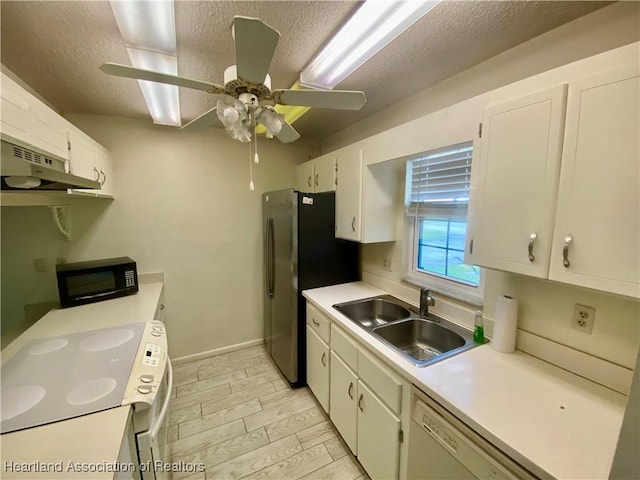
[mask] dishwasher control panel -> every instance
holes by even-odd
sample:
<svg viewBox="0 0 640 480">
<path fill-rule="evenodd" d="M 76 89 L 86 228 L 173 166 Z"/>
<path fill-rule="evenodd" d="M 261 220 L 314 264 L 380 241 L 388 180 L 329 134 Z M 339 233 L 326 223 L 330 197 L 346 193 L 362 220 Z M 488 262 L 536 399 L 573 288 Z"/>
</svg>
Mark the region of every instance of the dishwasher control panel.
<svg viewBox="0 0 640 480">
<path fill-rule="evenodd" d="M 433 415 L 429 412 L 423 412 L 422 419 L 422 427 L 429 431 L 443 443 L 453 451 L 453 453 L 456 453 L 458 449 L 458 443 L 455 436 Z"/>
</svg>

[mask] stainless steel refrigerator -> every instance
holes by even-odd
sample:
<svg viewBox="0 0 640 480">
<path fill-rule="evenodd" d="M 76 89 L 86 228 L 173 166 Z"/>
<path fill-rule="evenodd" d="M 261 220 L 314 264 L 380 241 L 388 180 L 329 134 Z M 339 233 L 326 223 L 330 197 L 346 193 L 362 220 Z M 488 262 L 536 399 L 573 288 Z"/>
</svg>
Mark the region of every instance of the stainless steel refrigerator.
<svg viewBox="0 0 640 480">
<path fill-rule="evenodd" d="M 307 289 L 359 280 L 359 251 L 357 243 L 335 238 L 335 192 L 307 194 L 288 189 L 263 194 L 263 213 L 265 274 L 264 303 L 264 329 L 266 346 L 274 361 L 284 375 L 293 386 L 306 386 L 306 304 L 301 292 Z"/>
</svg>

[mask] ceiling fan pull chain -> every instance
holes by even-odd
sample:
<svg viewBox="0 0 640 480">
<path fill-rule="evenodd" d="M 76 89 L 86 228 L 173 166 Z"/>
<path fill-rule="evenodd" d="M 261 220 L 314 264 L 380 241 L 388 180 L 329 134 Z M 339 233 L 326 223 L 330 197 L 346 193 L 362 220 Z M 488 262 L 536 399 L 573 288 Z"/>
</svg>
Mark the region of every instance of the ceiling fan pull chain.
<svg viewBox="0 0 640 480">
<path fill-rule="evenodd" d="M 253 127 L 253 136 L 255 144 L 255 148 L 254 149 L 255 153 L 254 158 L 254 163 L 258 164 L 259 162 L 258 149 L 257 143 L 256 124 L 256 107 L 254 104 L 253 109 L 252 119 Z"/>
</svg>

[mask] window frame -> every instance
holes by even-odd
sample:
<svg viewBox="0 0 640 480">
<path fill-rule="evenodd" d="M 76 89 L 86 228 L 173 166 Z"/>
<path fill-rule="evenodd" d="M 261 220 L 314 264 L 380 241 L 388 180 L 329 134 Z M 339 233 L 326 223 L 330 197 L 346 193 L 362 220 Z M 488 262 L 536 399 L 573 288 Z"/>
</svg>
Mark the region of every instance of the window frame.
<svg viewBox="0 0 640 480">
<path fill-rule="evenodd" d="M 448 206 L 434 204 L 428 205 L 416 212 L 410 212 L 408 199 L 406 203 L 404 229 L 405 233 L 404 260 L 404 268 L 405 276 L 402 281 L 421 287 L 426 287 L 436 292 L 478 307 L 482 306 L 484 291 L 485 269 L 480 267 L 480 274 L 478 287 L 461 280 L 418 269 L 420 221 L 425 218 L 434 219 L 453 219 L 464 220 L 469 227 L 468 213 L 469 209 L 469 203 Z M 430 154 L 429 150 L 406 160 L 407 168 L 412 161 Z M 405 199 L 410 196 L 410 179 L 408 173 L 405 185 Z M 468 230 L 465 236 L 465 245 L 467 236 Z M 443 150 L 439 148 L 431 151 Z"/>
</svg>

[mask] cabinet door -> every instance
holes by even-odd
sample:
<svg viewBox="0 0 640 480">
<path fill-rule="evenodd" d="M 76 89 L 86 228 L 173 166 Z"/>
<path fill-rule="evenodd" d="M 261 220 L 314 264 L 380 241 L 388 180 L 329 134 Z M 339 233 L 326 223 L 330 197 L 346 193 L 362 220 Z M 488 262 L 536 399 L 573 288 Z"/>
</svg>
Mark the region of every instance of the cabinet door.
<svg viewBox="0 0 640 480">
<path fill-rule="evenodd" d="M 101 179 L 100 180 L 102 187 L 99 193 L 103 196 L 108 196 L 113 197 L 115 192 L 114 187 L 114 179 L 112 161 L 108 150 L 101 146 L 98 146 L 97 151 L 98 163 L 98 167 Z"/>
<path fill-rule="evenodd" d="M 634 297 L 639 297 L 640 233 L 640 196 L 639 192 L 640 162 L 639 131 L 640 80 L 637 66 L 600 74 L 571 84 L 568 102 L 566 128 L 555 231 L 549 278 L 555 280 Z M 568 262 L 563 261 L 566 250 Z M 565 242 L 569 235 L 572 241 Z"/>
<path fill-rule="evenodd" d="M 336 160 L 334 156 L 325 156 L 314 160 L 314 190 L 316 193 L 334 191 L 336 190 Z"/>
<path fill-rule="evenodd" d="M 313 161 L 309 161 L 301 164 L 296 167 L 296 174 L 297 180 L 296 189 L 302 192 L 306 193 L 310 193 L 314 192 L 314 168 Z"/>
<path fill-rule="evenodd" d="M 362 166 L 363 160 L 361 147 L 338 152 L 336 161 L 337 165 L 336 210 L 336 237 L 356 241 L 360 240 L 361 230 Z"/>
<path fill-rule="evenodd" d="M 325 412 L 329 412 L 329 367 L 330 357 L 329 348 L 311 328 L 307 324 L 307 382 L 309 387 L 321 405 Z"/>
<path fill-rule="evenodd" d="M 358 429 L 358 459 L 368 474 L 373 479 L 397 479 L 399 474 L 400 421 L 371 391 L 365 384 L 359 381 L 357 431 Z"/>
<path fill-rule="evenodd" d="M 30 105 L 30 95 L 12 80 L 3 73 L 1 77 L 2 81 L 0 92 L 1 96 L 1 126 L 0 130 L 3 139 L 12 142 L 20 142 L 28 144 L 33 144 L 33 118 Z"/>
<path fill-rule="evenodd" d="M 330 384 L 330 416 L 331 420 L 353 453 L 356 454 L 357 450 L 357 409 L 358 387 L 358 379 L 355 373 L 332 351 L 331 353 Z"/>
<path fill-rule="evenodd" d="M 78 129 L 69 126 L 68 135 L 70 147 L 69 154 L 69 159 L 70 171 L 75 175 L 98 181 L 100 176 L 99 174 L 96 143 L 88 136 Z"/>
<path fill-rule="evenodd" d="M 474 155 L 474 168 L 478 168 L 477 190 L 473 197 L 475 204 L 470 206 L 470 222 L 472 229 L 468 237 L 467 260 L 473 264 L 543 278 L 547 278 L 550 255 L 561 153 L 566 97 L 566 84 L 487 108 L 483 111 L 482 132 L 479 154 Z"/>
<path fill-rule="evenodd" d="M 63 159 L 69 159 L 67 130 L 68 126 L 66 120 L 41 102 L 34 98 L 32 105 L 34 116 L 34 127 L 33 146 L 45 153 L 53 154 Z"/>
</svg>

